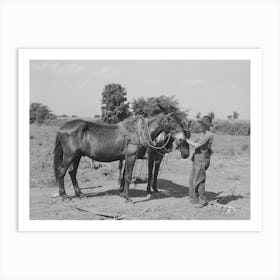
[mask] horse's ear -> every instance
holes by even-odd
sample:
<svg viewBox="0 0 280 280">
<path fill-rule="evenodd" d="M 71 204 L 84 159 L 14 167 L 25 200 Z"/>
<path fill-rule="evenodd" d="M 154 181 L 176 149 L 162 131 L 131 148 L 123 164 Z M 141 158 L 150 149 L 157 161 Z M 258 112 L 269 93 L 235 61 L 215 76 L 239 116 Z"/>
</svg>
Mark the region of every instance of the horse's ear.
<svg viewBox="0 0 280 280">
<path fill-rule="evenodd" d="M 159 103 L 158 102 L 158 106 L 160 110 L 163 114 L 167 114 L 167 112 L 166 108 L 165 108 Z"/>
<path fill-rule="evenodd" d="M 187 126 L 188 130 L 191 126 L 192 122 L 193 121 L 189 120 Z"/>
</svg>

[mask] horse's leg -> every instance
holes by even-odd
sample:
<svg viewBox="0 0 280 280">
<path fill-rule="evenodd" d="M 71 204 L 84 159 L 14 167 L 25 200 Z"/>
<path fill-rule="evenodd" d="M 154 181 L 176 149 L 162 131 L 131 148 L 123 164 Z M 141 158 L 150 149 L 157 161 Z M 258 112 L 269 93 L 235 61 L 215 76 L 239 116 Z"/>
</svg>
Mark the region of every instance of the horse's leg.
<svg viewBox="0 0 280 280">
<path fill-rule="evenodd" d="M 69 175 L 70 175 L 73 186 L 74 187 L 75 195 L 81 197 L 83 196 L 83 193 L 82 193 L 78 184 L 76 176 L 77 174 L 77 170 L 80 162 L 81 156 L 77 156 L 77 157 L 73 159 L 72 163 L 72 167 L 70 171 L 69 169 Z"/>
<path fill-rule="evenodd" d="M 163 158 L 161 155 L 160 158 L 156 161 L 155 162 L 154 173 L 153 178 L 153 182 L 152 187 L 154 191 L 155 192 L 159 192 L 158 188 L 157 187 L 157 179 L 159 171 L 160 166 Z"/>
<path fill-rule="evenodd" d="M 123 160 L 120 160 L 119 163 L 119 171 L 118 184 L 121 185 L 122 181 L 122 172 L 123 164 Z"/>
<path fill-rule="evenodd" d="M 152 181 L 153 177 L 154 161 L 154 156 L 155 156 L 153 152 L 150 150 L 148 154 L 148 176 L 147 191 L 147 195 L 148 195 L 152 193 L 151 190 Z"/>
<path fill-rule="evenodd" d="M 59 195 L 66 199 L 67 196 L 65 191 L 64 182 L 64 177 L 72 161 L 72 157 L 63 155 L 63 159 L 58 169 L 58 174 L 59 190 Z"/>
<path fill-rule="evenodd" d="M 124 168 L 121 178 L 121 183 L 119 189 L 120 192 L 122 193 L 124 191 L 125 177 L 125 168 Z"/>
<path fill-rule="evenodd" d="M 126 202 L 130 202 L 132 201 L 129 197 L 129 186 L 132 179 L 132 175 L 134 166 L 135 164 L 136 158 L 135 154 L 134 156 L 131 156 L 127 157 L 127 159 L 125 163 L 125 179 L 123 196 L 126 200 Z"/>
</svg>

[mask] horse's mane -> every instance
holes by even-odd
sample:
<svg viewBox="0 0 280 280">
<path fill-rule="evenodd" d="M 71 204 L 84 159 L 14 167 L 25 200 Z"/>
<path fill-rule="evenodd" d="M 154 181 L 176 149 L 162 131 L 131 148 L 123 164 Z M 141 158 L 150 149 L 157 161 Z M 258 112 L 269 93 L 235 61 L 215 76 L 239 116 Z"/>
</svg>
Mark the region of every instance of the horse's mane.
<svg viewBox="0 0 280 280">
<path fill-rule="evenodd" d="M 145 117 L 141 115 L 137 115 L 139 116 L 130 117 L 122 121 L 123 126 L 129 131 L 135 131 L 135 130 L 137 127 L 138 123 L 140 119 L 145 119 Z M 157 114 L 146 118 L 149 120 L 152 120 L 158 117 L 161 113 L 159 113 Z"/>
<path fill-rule="evenodd" d="M 131 132 L 136 131 L 134 130 L 138 128 L 137 127 L 139 120 L 144 118 L 143 116 L 139 115 L 140 116 L 135 116 L 127 118 L 120 122 L 115 124 L 107 124 L 100 122 L 86 122 L 88 126 L 88 127 L 95 126 L 102 128 L 109 128 L 107 129 L 118 128 L 119 123 L 120 124 L 122 124 L 124 128 Z M 175 121 L 183 126 L 184 118 L 183 114 L 179 112 L 172 112 L 171 115 L 175 120 Z M 162 112 L 160 113 L 154 114 L 148 117 L 147 116 L 148 120 L 152 120 L 156 118 L 160 115 L 162 114 Z"/>
<path fill-rule="evenodd" d="M 98 122 L 94 121 L 94 122 L 89 121 L 85 121 L 85 122 L 89 128 L 93 127 L 94 125 L 94 127 L 107 128 L 116 128 L 118 127 L 117 124 L 107 124 L 102 122 Z"/>
<path fill-rule="evenodd" d="M 181 125 L 183 128 L 184 123 L 186 120 L 186 118 L 184 114 L 180 112 L 172 112 L 172 116 L 175 120 L 175 121 Z"/>
</svg>

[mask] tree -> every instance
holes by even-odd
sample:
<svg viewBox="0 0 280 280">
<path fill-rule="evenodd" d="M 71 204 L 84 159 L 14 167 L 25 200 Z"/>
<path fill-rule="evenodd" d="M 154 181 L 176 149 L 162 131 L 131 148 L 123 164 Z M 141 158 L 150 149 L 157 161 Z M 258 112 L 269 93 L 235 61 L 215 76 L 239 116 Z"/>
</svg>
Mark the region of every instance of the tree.
<svg viewBox="0 0 280 280">
<path fill-rule="evenodd" d="M 101 109 L 102 113 L 102 120 L 106 123 L 112 124 L 121 121 L 126 118 L 130 116 L 129 106 L 129 102 L 127 102 L 127 96 L 126 98 L 127 93 L 126 89 L 119 84 L 107 84 L 104 89 L 102 93 L 102 105 Z"/>
<path fill-rule="evenodd" d="M 228 120 L 232 120 L 233 116 L 232 115 L 228 115 L 227 118 Z"/>
<path fill-rule="evenodd" d="M 158 97 L 150 97 L 146 99 L 144 97 L 136 98 L 138 99 L 133 99 L 132 104 L 132 110 L 134 115 L 136 116 L 141 115 L 145 117 L 152 116 L 161 113 L 163 109 L 165 113 L 176 112 L 181 114 L 186 117 L 188 113 L 188 111 L 187 110 L 183 110 L 179 107 L 179 103 L 175 96 L 166 96 L 162 95 Z"/>
<path fill-rule="evenodd" d="M 195 118 L 197 119 L 201 119 L 201 112 L 198 112 Z"/>
<path fill-rule="evenodd" d="M 239 118 L 240 114 L 235 111 L 234 111 L 232 115 L 232 118 L 235 119 L 235 120 Z"/>
<path fill-rule="evenodd" d="M 140 97 L 136 99 L 134 98 L 132 101 L 132 110 L 134 115 L 137 116 L 141 115 L 145 117 L 147 117 L 149 114 L 150 108 L 148 100 L 147 101 L 144 97 Z"/>
<path fill-rule="evenodd" d="M 215 114 L 212 112 L 211 111 L 208 115 L 211 119 L 215 119 Z"/>
<path fill-rule="evenodd" d="M 57 117 L 53 114 L 52 113 L 48 106 L 44 105 L 43 105 L 40 103 L 31 103 L 30 106 L 30 123 L 32 123 L 36 122 L 41 124 L 42 123 L 48 119 L 53 119 Z"/>
</svg>

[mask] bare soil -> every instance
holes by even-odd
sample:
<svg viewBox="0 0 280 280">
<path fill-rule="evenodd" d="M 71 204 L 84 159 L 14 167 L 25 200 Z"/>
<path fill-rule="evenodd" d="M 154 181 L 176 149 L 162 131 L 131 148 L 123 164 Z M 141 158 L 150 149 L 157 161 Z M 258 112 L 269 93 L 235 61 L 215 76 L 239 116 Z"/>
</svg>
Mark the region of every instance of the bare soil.
<svg viewBox="0 0 280 280">
<path fill-rule="evenodd" d="M 145 160 L 138 160 L 133 174 L 139 183 L 130 185 L 130 193 L 133 203 L 126 203 L 119 195 L 117 180 L 118 172 L 118 163 L 114 162 L 96 169 L 92 168 L 89 158 L 82 158 L 78 171 L 78 181 L 83 192 L 89 196 L 81 199 L 74 197 L 74 191 L 68 173 L 65 178 L 66 193 L 73 196 L 71 200 L 63 201 L 57 196 L 58 188 L 54 180 L 52 166 L 52 156 L 57 126 L 30 125 L 30 218 L 37 220 L 78 220 L 101 219 L 122 219 L 151 220 L 155 219 L 168 220 L 187 220 L 191 219 L 202 220 L 243 220 L 250 219 L 250 136 L 215 135 L 214 152 L 207 174 L 206 190 L 207 197 L 211 202 L 208 206 L 201 208 L 195 208 L 189 203 L 188 190 L 188 179 L 191 168 L 191 159 L 181 159 L 180 154 L 176 151 L 167 155 L 165 159 L 159 176 L 158 185 L 160 192 L 154 194 L 150 197 L 146 197 L 146 190 L 147 164 Z"/>
</svg>

